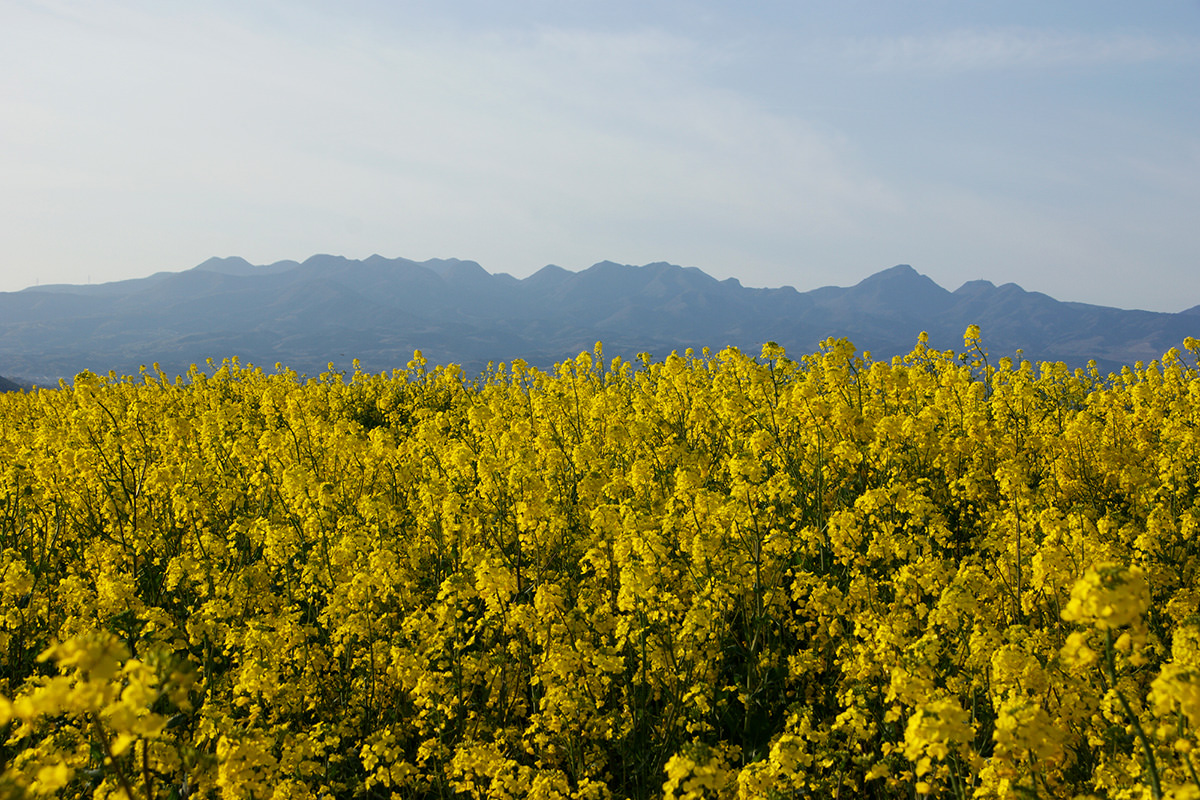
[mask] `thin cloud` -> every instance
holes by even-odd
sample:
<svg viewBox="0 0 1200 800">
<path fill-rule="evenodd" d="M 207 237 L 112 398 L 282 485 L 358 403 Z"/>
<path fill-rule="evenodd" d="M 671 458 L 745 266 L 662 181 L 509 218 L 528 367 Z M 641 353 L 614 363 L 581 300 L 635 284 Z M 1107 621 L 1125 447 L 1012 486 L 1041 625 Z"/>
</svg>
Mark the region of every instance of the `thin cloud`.
<svg viewBox="0 0 1200 800">
<path fill-rule="evenodd" d="M 1128 65 L 1159 62 L 1188 63 L 1200 60 L 1200 39 L 1182 37 L 1166 38 L 1140 34 L 1071 34 L 1025 29 L 1001 29 L 997 30 L 958 30 L 932 35 L 860 38 L 843 43 L 840 55 L 844 59 L 867 70 L 918 72 L 926 73 Z"/>
</svg>

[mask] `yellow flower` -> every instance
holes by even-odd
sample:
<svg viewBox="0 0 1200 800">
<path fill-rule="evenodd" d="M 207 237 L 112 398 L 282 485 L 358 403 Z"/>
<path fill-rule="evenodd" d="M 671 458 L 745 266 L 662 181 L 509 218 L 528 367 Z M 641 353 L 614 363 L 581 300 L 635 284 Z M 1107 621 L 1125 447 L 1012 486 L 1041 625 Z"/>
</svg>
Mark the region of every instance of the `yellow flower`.
<svg viewBox="0 0 1200 800">
<path fill-rule="evenodd" d="M 52 764 L 38 768 L 36 780 L 29 788 L 34 794 L 54 794 L 67 785 L 75 772 L 64 763 Z"/>
<path fill-rule="evenodd" d="M 1074 584 L 1069 602 L 1062 612 L 1062 618 L 1067 621 L 1094 626 L 1101 630 L 1112 630 L 1141 623 L 1150 602 L 1149 586 L 1140 567 L 1108 562 L 1090 569 Z"/>
<path fill-rule="evenodd" d="M 729 780 L 730 774 L 727 764 L 718 752 L 704 745 L 694 743 L 685 752 L 677 753 L 668 760 L 664 768 L 668 778 L 663 785 L 663 800 L 702 800 L 719 797 Z"/>
<path fill-rule="evenodd" d="M 944 759 L 954 747 L 968 743 L 974 736 L 969 724 L 969 715 L 954 698 L 944 698 L 927 703 L 915 711 L 906 724 L 904 754 L 910 761 L 916 762 L 926 755 L 932 758 Z"/>
</svg>

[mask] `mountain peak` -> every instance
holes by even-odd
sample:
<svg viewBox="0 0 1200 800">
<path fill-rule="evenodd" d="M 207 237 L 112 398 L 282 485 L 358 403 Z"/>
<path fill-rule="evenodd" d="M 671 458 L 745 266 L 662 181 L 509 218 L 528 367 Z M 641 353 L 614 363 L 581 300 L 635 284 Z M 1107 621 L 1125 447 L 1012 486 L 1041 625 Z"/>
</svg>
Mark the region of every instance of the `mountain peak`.
<svg viewBox="0 0 1200 800">
<path fill-rule="evenodd" d="M 872 275 L 847 290 L 844 299 L 857 303 L 863 303 L 881 313 L 901 312 L 911 315 L 927 316 L 939 313 L 950 297 L 950 293 L 927 276 L 919 273 L 908 264 L 900 264 Z"/>
<path fill-rule="evenodd" d="M 254 265 L 240 257 L 212 257 L 186 272 L 207 272 L 239 277 L 245 277 L 274 274 L 286 271 L 298 265 L 295 261 L 282 261 L 269 265 Z M 159 273 L 159 275 L 171 275 L 171 273 Z"/>
<path fill-rule="evenodd" d="M 492 276 L 476 261 L 451 259 L 430 259 L 420 264 L 446 279 L 456 281 L 485 280 Z"/>
<path fill-rule="evenodd" d="M 343 256 L 327 254 L 317 254 L 311 256 L 301 263 L 301 266 L 308 268 L 316 267 L 320 268 L 343 267 L 355 263 L 351 260 Z"/>
<path fill-rule="evenodd" d="M 256 269 L 250 262 L 240 256 L 220 257 L 214 256 L 191 269 L 198 271 L 217 272 L 227 274 L 245 274 Z"/>
<path fill-rule="evenodd" d="M 568 279 L 574 274 L 562 267 L 554 264 L 548 264 L 523 280 L 533 285 L 556 284 Z"/>
<path fill-rule="evenodd" d="M 922 279 L 933 283 L 930 279 L 915 270 L 910 264 L 899 264 L 890 268 L 882 270 L 871 275 L 859 282 L 856 286 L 866 286 L 885 282 L 890 283 L 900 281 L 909 281 Z"/>
<path fill-rule="evenodd" d="M 605 260 L 594 264 L 582 272 L 607 272 L 633 270 L 637 268 L 630 265 L 620 263 L 609 260 Z"/>
<path fill-rule="evenodd" d="M 991 281 L 981 279 L 964 282 L 953 294 L 956 298 L 963 299 L 974 299 L 988 296 L 996 292 L 997 288 Z"/>
</svg>

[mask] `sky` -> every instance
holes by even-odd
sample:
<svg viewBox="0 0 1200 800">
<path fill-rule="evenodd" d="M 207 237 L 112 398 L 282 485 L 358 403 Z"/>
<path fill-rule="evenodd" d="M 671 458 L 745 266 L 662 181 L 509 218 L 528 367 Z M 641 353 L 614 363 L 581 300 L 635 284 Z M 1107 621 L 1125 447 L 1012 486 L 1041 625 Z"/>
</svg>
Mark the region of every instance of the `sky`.
<svg viewBox="0 0 1200 800">
<path fill-rule="evenodd" d="M 577 271 L 603 259 L 633 264 L 668 261 L 754 286 L 845 286 L 904 262 L 951 290 L 972 279 L 1009 282 L 1065 300 L 1174 312 L 1200 303 L 1200 1 L 880 0 L 721 2 L 714 0 L 207 0 L 203 3 L 168 0 L 5 0 L 0 5 L 0 292 L 49 283 L 97 283 L 189 268 L 213 256 L 240 256 L 258 265 L 317 254 L 477 260 L 486 270 L 525 277 L 550 262 Z"/>
</svg>

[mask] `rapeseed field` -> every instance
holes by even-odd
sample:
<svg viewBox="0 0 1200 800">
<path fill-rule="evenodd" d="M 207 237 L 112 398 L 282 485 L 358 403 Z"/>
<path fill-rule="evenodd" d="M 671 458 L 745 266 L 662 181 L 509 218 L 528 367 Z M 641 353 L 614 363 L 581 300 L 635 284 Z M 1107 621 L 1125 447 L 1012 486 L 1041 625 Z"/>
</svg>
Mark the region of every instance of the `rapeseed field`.
<svg viewBox="0 0 1200 800">
<path fill-rule="evenodd" d="M 420 355 L 393 375 L 327 373 L 315 379 L 228 362 L 175 379 L 150 369 L 135 377 L 82 375 L 58 388 L 0 397 L 0 795 L 82 798 L 853 798 L 1198 798 L 1200 707 L 1200 342 L 1190 339 L 1158 361 L 1110 374 L 988 357 L 973 325 L 961 353 L 932 351 L 922 339 L 908 356 L 880 362 L 838 339 L 795 361 L 771 343 L 756 358 L 735 350 L 624 362 L 588 352 L 545 373 L 515 361 L 472 380 L 454 366 L 430 368 Z"/>
</svg>

